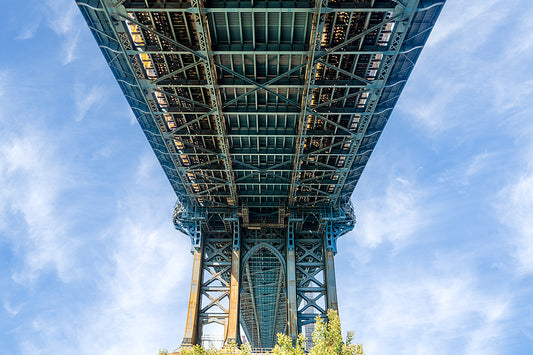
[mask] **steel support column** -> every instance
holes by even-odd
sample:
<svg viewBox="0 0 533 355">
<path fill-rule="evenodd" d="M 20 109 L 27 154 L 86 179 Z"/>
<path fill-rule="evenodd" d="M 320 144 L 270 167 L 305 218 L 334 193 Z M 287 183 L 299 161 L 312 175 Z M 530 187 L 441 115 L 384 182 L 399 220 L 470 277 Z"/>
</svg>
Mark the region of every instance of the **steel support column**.
<svg viewBox="0 0 533 355">
<path fill-rule="evenodd" d="M 298 336 L 297 302 L 296 279 L 296 265 L 294 239 L 294 224 L 289 220 L 287 240 L 287 299 L 288 303 L 287 326 L 287 333 L 291 338 L 294 343 Z"/>
<path fill-rule="evenodd" d="M 294 249 L 287 251 L 287 287 L 288 309 L 288 316 L 287 320 L 288 328 L 287 334 L 291 337 L 294 342 L 297 339 L 298 335 L 297 309 L 296 288 L 296 278 L 295 257 L 295 253 Z"/>
<path fill-rule="evenodd" d="M 199 329 L 199 318 L 200 298 L 202 278 L 202 268 L 203 248 L 194 249 L 193 260 L 193 265 L 191 286 L 186 325 L 184 338 L 183 339 L 182 346 L 191 346 L 199 343 L 200 338 Z"/>
<path fill-rule="evenodd" d="M 294 344 L 298 336 L 298 320 L 297 315 L 298 311 L 297 298 L 296 267 L 295 248 L 294 240 L 295 236 L 293 216 L 292 215 L 289 219 L 287 231 L 287 297 L 288 304 L 287 321 L 287 333 L 291 338 Z"/>
<path fill-rule="evenodd" d="M 337 295 L 335 275 L 334 258 L 334 251 L 330 249 L 325 249 L 325 266 L 326 288 L 326 293 L 327 309 L 339 310 L 338 309 Z"/>
<path fill-rule="evenodd" d="M 239 308 L 240 270 L 240 248 L 232 250 L 231 282 L 230 287 L 228 322 L 226 328 L 225 340 L 224 343 L 227 344 L 233 341 L 240 344 L 239 326 L 240 322 L 238 317 L 240 312 Z"/>
</svg>

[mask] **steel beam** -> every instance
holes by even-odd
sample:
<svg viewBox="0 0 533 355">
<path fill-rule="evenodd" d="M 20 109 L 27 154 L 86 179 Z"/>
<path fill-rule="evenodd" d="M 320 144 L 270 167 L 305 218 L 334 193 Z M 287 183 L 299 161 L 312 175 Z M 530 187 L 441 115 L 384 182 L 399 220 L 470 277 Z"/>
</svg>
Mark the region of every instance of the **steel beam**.
<svg viewBox="0 0 533 355">
<path fill-rule="evenodd" d="M 321 13 L 322 6 L 328 6 L 328 0 L 316 0 L 311 31 L 311 38 L 309 44 L 308 60 L 306 65 L 305 84 L 303 88 L 302 101 L 301 105 L 302 111 L 299 117 L 298 126 L 298 136 L 296 142 L 296 150 L 293 163 L 293 171 L 291 179 L 291 186 L 288 201 L 289 206 L 293 206 L 295 202 L 295 198 L 297 186 L 298 174 L 301 164 L 300 155 L 303 153 L 304 145 L 302 141 L 303 137 L 306 133 L 307 127 L 308 107 L 311 103 L 313 91 L 310 87 L 315 83 L 317 64 L 315 61 L 315 53 L 321 50 L 322 35 L 326 16 Z"/>
<path fill-rule="evenodd" d="M 389 77 L 396 59 L 400 51 L 401 46 L 416 12 L 420 0 L 404 0 L 395 10 L 392 16 L 385 22 L 395 21 L 394 31 L 391 36 L 390 43 L 390 50 L 394 51 L 394 55 L 385 56 L 383 63 L 381 64 L 376 83 L 381 83 L 381 85 L 376 86 L 370 94 L 365 108 L 368 114 L 358 124 L 357 132 L 361 134 L 361 138 L 353 140 L 345 164 L 348 170 L 339 174 L 339 183 L 343 185 L 348 177 L 348 171 L 352 168 L 357 152 L 361 145 L 363 138 L 370 123 L 370 118 L 374 113 L 385 85 Z M 336 187 L 334 193 L 335 197 L 332 200 L 333 204 L 337 203 L 342 187 Z"/>
<path fill-rule="evenodd" d="M 327 305 L 327 309 L 339 310 L 338 309 L 337 294 L 335 274 L 334 259 L 334 251 L 330 249 L 325 249 L 325 267 L 326 285 L 326 289 L 327 293 L 326 295 Z"/>
<path fill-rule="evenodd" d="M 296 263 L 294 241 L 294 222 L 289 221 L 288 229 L 287 246 L 287 299 L 288 303 L 287 326 L 287 335 L 289 335 L 294 343 L 297 339 L 299 331 L 298 328 L 298 320 L 297 315 L 298 311 L 296 291 L 297 286 L 296 281 Z"/>
<path fill-rule="evenodd" d="M 215 120 L 218 135 L 218 143 L 223 155 L 224 165 L 226 169 L 226 176 L 232 200 L 227 203 L 230 205 L 236 205 L 238 202 L 234 176 L 229 148 L 228 140 L 226 136 L 226 125 L 222 110 L 222 100 L 220 95 L 220 91 L 216 88 L 217 84 L 216 70 L 214 61 L 213 61 L 211 37 L 210 35 L 206 17 L 203 6 L 203 0 L 193 0 L 192 3 L 198 12 L 193 17 L 195 21 L 198 40 L 200 47 L 205 54 L 205 64 L 204 68 L 208 84 L 209 94 L 211 101 L 211 106 L 217 110 L 213 115 Z"/>
<path fill-rule="evenodd" d="M 260 2 L 250 7 L 243 6 L 237 7 L 233 6 L 223 7 L 205 7 L 205 13 L 252 13 L 256 12 L 263 13 L 267 12 L 278 13 L 314 13 L 315 7 L 307 7 L 295 6 L 296 2 L 283 1 L 283 7 L 278 7 L 270 5 L 266 2 Z M 394 10 L 394 4 L 391 0 L 386 2 L 376 2 L 377 5 L 361 4 L 350 2 L 341 3 L 336 6 L 325 7 L 320 11 L 323 13 L 337 13 L 341 12 L 348 13 L 353 13 L 386 12 Z M 188 2 L 182 2 L 181 5 L 175 5 L 172 7 L 141 7 L 146 4 L 140 2 L 136 6 L 134 2 L 128 2 L 124 4 L 128 8 L 128 12 L 160 12 L 197 13 L 197 9 L 193 7 L 188 7 Z"/>
<path fill-rule="evenodd" d="M 228 321 L 224 343 L 228 344 L 231 342 L 240 343 L 239 330 L 239 301 L 240 279 L 240 271 L 241 267 L 240 262 L 240 248 L 232 249 L 231 281 L 230 288 Z"/>
<path fill-rule="evenodd" d="M 289 49 L 279 46 L 270 45 L 264 49 L 258 49 L 256 50 L 239 45 L 231 45 L 226 49 L 222 46 L 212 51 L 213 55 L 217 56 L 226 55 L 233 56 L 254 55 L 286 56 L 307 55 L 309 51 L 300 49 Z M 318 55 L 327 54 L 360 55 L 383 54 L 392 54 L 387 47 L 368 49 L 355 49 L 357 48 L 347 46 L 341 50 L 331 52 L 322 51 L 318 52 Z M 133 55 L 143 53 L 147 54 L 170 55 L 184 55 L 191 54 L 191 52 L 182 50 L 148 50 L 142 51 L 134 50 L 130 50 L 126 53 Z"/>
<path fill-rule="evenodd" d="M 193 251 L 193 261 L 192 276 L 190 294 L 187 316 L 185 331 L 185 334 L 182 342 L 182 346 L 192 346 L 200 343 L 199 334 L 199 323 L 200 299 L 202 280 L 202 267 L 203 249 L 201 248 Z"/>
</svg>

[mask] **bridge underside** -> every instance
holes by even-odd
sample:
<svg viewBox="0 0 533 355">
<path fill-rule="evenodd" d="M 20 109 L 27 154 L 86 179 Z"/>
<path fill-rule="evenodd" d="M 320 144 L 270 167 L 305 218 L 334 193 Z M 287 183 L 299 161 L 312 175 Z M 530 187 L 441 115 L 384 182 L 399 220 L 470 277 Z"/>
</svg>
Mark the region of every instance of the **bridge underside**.
<svg viewBox="0 0 533 355">
<path fill-rule="evenodd" d="M 240 325 L 254 348 L 272 348 L 277 332 L 284 332 L 295 338 L 303 326 L 337 305 L 333 260 L 337 238 L 352 229 L 355 223 L 350 197 L 444 3 L 437 0 L 329 0 L 253 1 L 205 0 L 79 0 L 78 5 L 178 198 L 173 219 L 177 229 L 190 236 L 194 255 L 193 277 L 184 345 L 200 343 L 204 326 L 215 322 L 224 327 L 224 341 L 239 340 Z"/>
</svg>

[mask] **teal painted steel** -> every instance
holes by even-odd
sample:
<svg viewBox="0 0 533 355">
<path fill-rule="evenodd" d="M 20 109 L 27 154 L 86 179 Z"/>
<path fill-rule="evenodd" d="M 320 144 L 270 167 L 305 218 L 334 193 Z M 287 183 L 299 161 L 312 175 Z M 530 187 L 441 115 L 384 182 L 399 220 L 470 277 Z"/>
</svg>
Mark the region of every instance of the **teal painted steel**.
<svg viewBox="0 0 533 355">
<path fill-rule="evenodd" d="M 287 315 L 286 276 L 261 270 L 261 260 L 267 260 L 272 269 L 282 269 L 286 254 L 283 248 L 295 248 L 296 284 L 299 329 L 327 309 L 316 300 L 326 294 L 327 280 L 316 280 L 316 275 L 324 271 L 324 251 L 336 252 L 336 239 L 353 228 L 355 221 L 350 199 L 354 189 L 439 14 L 444 2 L 435 0 L 367 0 L 223 1 L 217 0 L 167 1 L 79 0 L 78 5 L 178 198 L 174 215 L 175 227 L 190 236 L 193 249 L 202 250 L 204 244 L 215 250 L 243 248 L 242 280 L 242 303 L 251 309 L 241 310 L 241 322 L 247 335 L 256 348 L 272 347 L 274 332 L 283 331 Z M 251 242 L 246 240 L 255 229 L 277 246 L 279 255 L 270 248 L 257 248 L 247 257 L 245 253 Z M 223 322 L 227 315 L 211 315 L 199 309 L 203 322 Z M 227 271 L 211 266 L 227 287 Z M 268 275 L 267 286 L 258 283 Z M 292 245 L 284 245 L 288 235 Z M 258 291 L 268 295 L 257 298 Z M 205 237 L 215 242 L 203 243 Z M 280 238 L 266 237 L 273 233 Z M 213 258 L 208 249 L 206 258 Z"/>
</svg>

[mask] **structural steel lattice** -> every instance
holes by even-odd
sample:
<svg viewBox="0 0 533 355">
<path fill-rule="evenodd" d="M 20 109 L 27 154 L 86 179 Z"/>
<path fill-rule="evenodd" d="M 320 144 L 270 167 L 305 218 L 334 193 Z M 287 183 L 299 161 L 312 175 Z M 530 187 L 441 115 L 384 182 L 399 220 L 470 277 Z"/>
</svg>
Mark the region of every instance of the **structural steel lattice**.
<svg viewBox="0 0 533 355">
<path fill-rule="evenodd" d="M 193 273 L 184 345 L 200 343 L 204 325 L 218 323 L 224 326 L 224 341 L 240 341 L 240 325 L 254 348 L 272 348 L 280 331 L 295 338 L 303 326 L 337 305 L 333 256 L 336 252 L 336 239 L 353 228 L 355 222 L 350 197 L 444 3 L 436 0 L 299 0 L 267 1 L 193 0 L 189 1 L 159 0 L 79 0 L 78 5 L 136 117 L 178 197 L 173 219 L 177 229 L 190 236 L 193 250 Z"/>
</svg>

